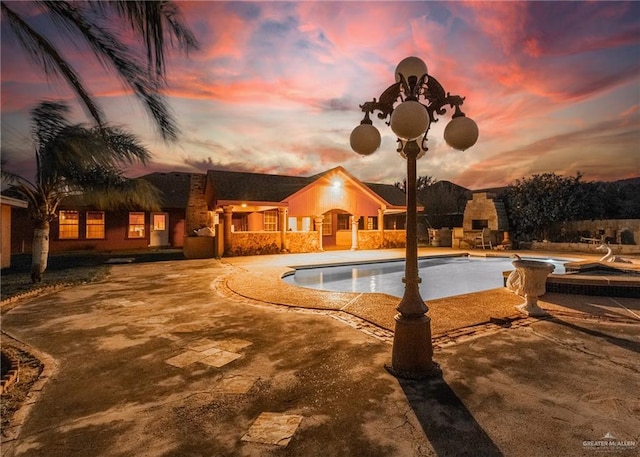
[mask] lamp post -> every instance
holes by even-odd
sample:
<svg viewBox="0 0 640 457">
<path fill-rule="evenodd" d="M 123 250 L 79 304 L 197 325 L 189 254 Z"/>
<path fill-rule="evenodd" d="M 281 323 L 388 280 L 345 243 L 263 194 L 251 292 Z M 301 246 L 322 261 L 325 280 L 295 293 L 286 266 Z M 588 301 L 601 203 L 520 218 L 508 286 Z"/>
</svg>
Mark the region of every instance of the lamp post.
<svg viewBox="0 0 640 457">
<path fill-rule="evenodd" d="M 447 106 L 456 109 L 444 131 L 444 140 L 454 149 L 465 150 L 477 143 L 478 129 L 474 121 L 466 117 L 460 108 L 465 98 L 446 93 L 438 81 L 428 74 L 426 64 L 418 57 L 407 57 L 399 63 L 395 71 L 396 84 L 389 86 L 378 98 L 359 106 L 365 114 L 360 124 L 351 133 L 350 142 L 353 150 L 360 155 L 370 155 L 379 148 L 381 141 L 380 133 L 373 125 L 369 115 L 378 110 L 377 117 L 382 120 L 390 119 L 386 123 L 397 137 L 398 146 L 397 151 L 407 162 L 406 202 L 407 206 L 406 225 L 406 253 L 404 282 L 405 286 L 404 294 L 397 308 L 391 365 L 386 366 L 387 370 L 399 378 L 420 379 L 441 374 L 439 367 L 432 359 L 434 353 L 431 338 L 431 318 L 427 316 L 428 308 L 420 294 L 419 285 L 421 281 L 418 268 L 416 183 L 416 161 L 427 152 L 427 134 L 431 123 L 439 121 L 437 117 L 446 113 Z"/>
</svg>

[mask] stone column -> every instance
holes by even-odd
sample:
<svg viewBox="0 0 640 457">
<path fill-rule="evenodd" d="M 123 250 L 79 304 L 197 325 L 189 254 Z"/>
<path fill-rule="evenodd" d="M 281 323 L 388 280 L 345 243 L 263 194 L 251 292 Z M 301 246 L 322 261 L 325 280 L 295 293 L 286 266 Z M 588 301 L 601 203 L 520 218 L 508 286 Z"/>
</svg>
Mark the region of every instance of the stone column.
<svg viewBox="0 0 640 457">
<path fill-rule="evenodd" d="M 232 232 L 231 230 L 232 224 L 232 220 L 233 206 L 223 206 L 224 231 L 224 254 L 229 255 L 232 246 L 231 241 Z"/>
<path fill-rule="evenodd" d="M 352 244 L 350 250 L 354 250 L 358 249 L 358 222 L 360 218 L 359 216 L 352 215 L 351 217 L 350 215 L 351 221 L 351 226 Z"/>
<path fill-rule="evenodd" d="M 318 233 L 318 249 L 319 251 L 323 251 L 323 222 L 324 218 L 321 214 L 320 216 L 315 216 L 314 221 L 315 224 L 315 228 Z"/>
<path fill-rule="evenodd" d="M 287 208 L 278 208 L 279 221 L 281 236 L 281 243 L 280 248 L 281 252 L 288 252 L 288 248 L 287 231 L 287 216 L 288 212 Z"/>
</svg>

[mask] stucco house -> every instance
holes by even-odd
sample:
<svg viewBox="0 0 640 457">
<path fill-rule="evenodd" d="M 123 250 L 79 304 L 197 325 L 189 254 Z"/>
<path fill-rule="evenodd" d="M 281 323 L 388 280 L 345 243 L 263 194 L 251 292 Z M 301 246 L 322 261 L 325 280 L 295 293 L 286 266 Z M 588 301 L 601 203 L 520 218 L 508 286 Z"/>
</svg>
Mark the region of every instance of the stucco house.
<svg viewBox="0 0 640 457">
<path fill-rule="evenodd" d="M 139 178 L 149 181 L 161 191 L 163 208 L 157 212 L 134 211 L 104 211 L 82 205 L 81 199 L 67 199 L 60 206 L 57 219 L 51 224 L 50 251 L 85 250 L 112 251 L 167 247 L 184 248 L 193 256 L 238 255 L 282 252 L 311 252 L 326 249 L 371 249 L 405 245 L 405 194 L 393 185 L 363 183 L 340 166 L 310 177 L 210 170 L 206 173 L 153 173 Z M 17 213 L 13 220 L 12 253 L 31 251 L 32 225 L 23 210 Z M 209 237 L 195 236 L 205 228 Z"/>
<path fill-rule="evenodd" d="M 208 209 L 217 214 L 218 251 L 228 255 L 238 255 L 271 252 L 310 252 L 326 249 L 371 249 L 405 245 L 404 229 L 406 209 L 404 192 L 392 185 L 365 183 L 361 182 L 342 167 L 338 167 L 309 177 L 289 176 L 208 170 L 204 197 Z"/>
</svg>

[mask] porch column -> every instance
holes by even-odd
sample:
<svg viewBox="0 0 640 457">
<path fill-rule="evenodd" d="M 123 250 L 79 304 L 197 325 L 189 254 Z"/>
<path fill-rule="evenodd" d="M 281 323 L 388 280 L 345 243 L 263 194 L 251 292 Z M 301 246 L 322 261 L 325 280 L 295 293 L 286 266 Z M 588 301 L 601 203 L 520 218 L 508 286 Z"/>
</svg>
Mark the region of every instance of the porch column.
<svg viewBox="0 0 640 457">
<path fill-rule="evenodd" d="M 232 230 L 232 218 L 233 206 L 224 206 L 223 209 L 224 231 L 224 254 L 227 255 L 230 253 L 232 246 L 231 242 Z"/>
<path fill-rule="evenodd" d="M 378 215 L 377 220 L 378 224 L 379 240 L 379 248 L 385 247 L 384 246 L 384 212 L 383 208 L 378 208 Z"/>
<path fill-rule="evenodd" d="M 281 241 L 280 252 L 288 252 L 287 227 L 287 215 L 288 211 L 287 208 L 278 208 L 279 221 L 281 236 Z"/>
<path fill-rule="evenodd" d="M 322 215 L 314 217 L 315 228 L 318 233 L 318 247 L 319 251 L 323 251 L 323 223 L 324 217 Z"/>
<path fill-rule="evenodd" d="M 350 215 L 351 221 L 351 226 L 352 244 L 350 250 L 354 250 L 358 249 L 358 222 L 360 217 L 352 215 L 351 217 Z"/>
</svg>

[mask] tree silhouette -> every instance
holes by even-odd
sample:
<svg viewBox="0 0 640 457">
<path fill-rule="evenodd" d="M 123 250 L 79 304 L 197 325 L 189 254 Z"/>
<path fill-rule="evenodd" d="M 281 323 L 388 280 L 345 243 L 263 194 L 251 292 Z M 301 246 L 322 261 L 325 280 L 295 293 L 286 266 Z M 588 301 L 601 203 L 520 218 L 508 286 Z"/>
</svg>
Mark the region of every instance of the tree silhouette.
<svg viewBox="0 0 640 457">
<path fill-rule="evenodd" d="M 159 208 L 158 191 L 145 180 L 125 178 L 121 169 L 124 165 L 140 162 L 145 164 L 150 157 L 149 151 L 131 134 L 121 129 L 104 124 L 100 127 L 88 128 L 78 124 L 72 125 L 67 120 L 68 106 L 58 102 L 41 102 L 32 112 L 32 129 L 35 145 L 36 176 L 33 180 L 13 174 L 2 168 L 2 180 L 12 185 L 12 190 L 28 201 L 28 212 L 35 224 L 32 254 L 32 266 L 31 277 L 33 282 L 39 282 L 47 266 L 49 247 L 50 222 L 57 217 L 58 206 L 64 198 L 74 195 L 81 195 L 85 203 L 101 209 L 114 209 L 120 207 L 128 207 L 154 210 Z"/>
</svg>

